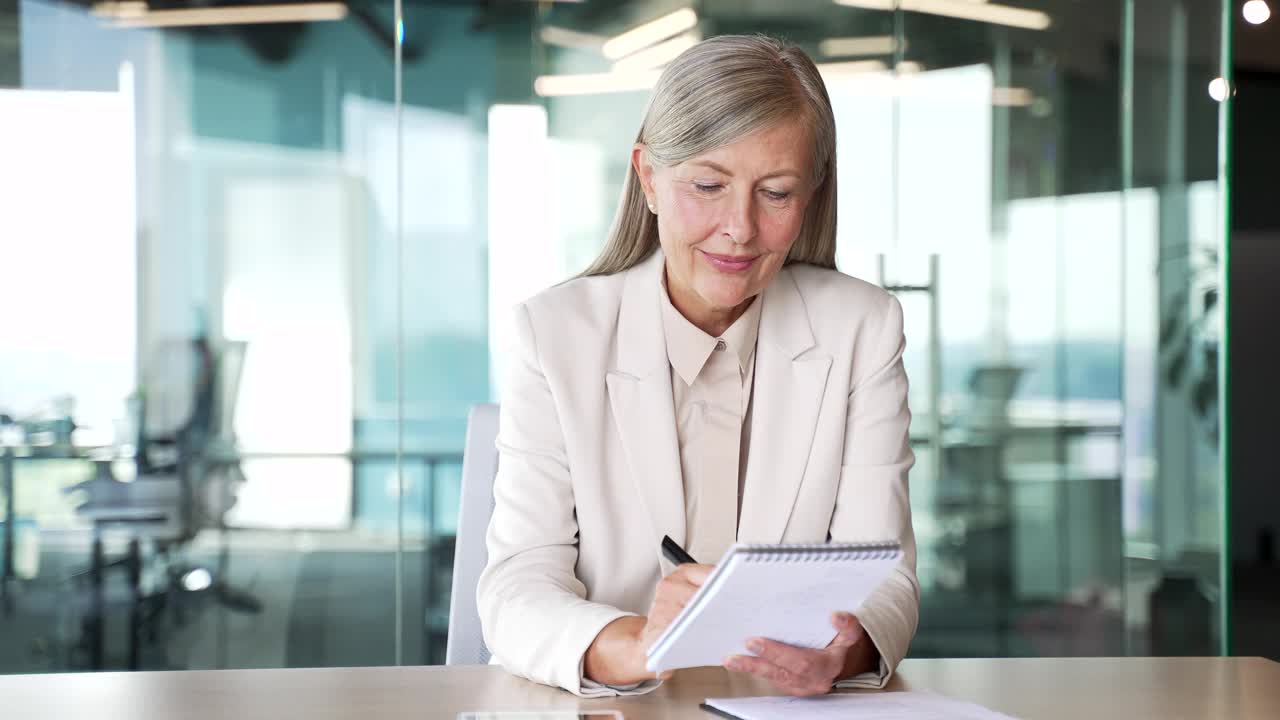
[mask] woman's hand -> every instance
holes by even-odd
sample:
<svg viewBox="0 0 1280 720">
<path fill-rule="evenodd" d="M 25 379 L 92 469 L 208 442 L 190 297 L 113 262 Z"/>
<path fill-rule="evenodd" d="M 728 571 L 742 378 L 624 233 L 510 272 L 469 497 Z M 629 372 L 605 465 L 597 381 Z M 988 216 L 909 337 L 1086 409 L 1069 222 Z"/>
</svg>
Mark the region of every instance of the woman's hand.
<svg viewBox="0 0 1280 720">
<path fill-rule="evenodd" d="M 725 667 L 731 670 L 751 673 L 769 680 L 780 689 L 794 696 L 820 695 L 829 692 L 836 681 L 873 669 L 879 660 L 878 651 L 867 637 L 859 620 L 851 614 L 842 612 L 833 614 L 832 623 L 839 633 L 826 648 L 819 650 L 797 647 L 762 638 L 753 638 L 747 641 L 747 647 L 755 656 L 736 655 L 725 659 Z"/>
<path fill-rule="evenodd" d="M 696 564 L 681 564 L 670 574 L 659 581 L 640 638 L 642 654 L 648 650 L 689 602 L 714 569 L 714 565 Z"/>
<path fill-rule="evenodd" d="M 584 674 L 587 678 L 606 685 L 630 685 L 656 678 L 654 674 L 645 668 L 647 651 L 690 600 L 715 567 L 710 565 L 682 564 L 658 583 L 648 615 L 644 617 L 628 616 L 613 621 L 601 631 L 588 649 L 584 659 Z M 656 676 L 659 680 L 670 676 L 670 672 Z"/>
</svg>

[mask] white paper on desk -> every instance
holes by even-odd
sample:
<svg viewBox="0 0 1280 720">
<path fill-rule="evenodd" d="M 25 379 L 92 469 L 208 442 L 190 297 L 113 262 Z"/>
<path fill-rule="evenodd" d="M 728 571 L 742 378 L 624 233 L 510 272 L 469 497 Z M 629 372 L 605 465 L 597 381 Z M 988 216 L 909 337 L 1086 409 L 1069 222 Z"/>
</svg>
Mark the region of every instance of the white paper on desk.
<svg viewBox="0 0 1280 720">
<path fill-rule="evenodd" d="M 735 545 L 699 591 L 649 650 L 646 668 L 653 672 L 694 667 L 720 665 L 726 656 L 750 654 L 744 645 L 749 637 L 763 637 L 799 647 L 824 648 L 838 633 L 830 621 L 833 611 L 855 612 L 872 592 L 893 572 L 902 555 L 895 543 L 891 550 L 861 552 L 858 545 L 800 546 L 769 546 Z M 789 555 L 769 555 L 771 547 L 790 547 L 794 552 Z"/>
<path fill-rule="evenodd" d="M 860 720 L 1015 720 L 1010 717 L 976 704 L 955 700 L 933 693 L 916 691 L 833 694 L 805 698 L 775 697 L 707 699 L 705 704 L 742 720 L 816 720 L 856 718 Z"/>
</svg>

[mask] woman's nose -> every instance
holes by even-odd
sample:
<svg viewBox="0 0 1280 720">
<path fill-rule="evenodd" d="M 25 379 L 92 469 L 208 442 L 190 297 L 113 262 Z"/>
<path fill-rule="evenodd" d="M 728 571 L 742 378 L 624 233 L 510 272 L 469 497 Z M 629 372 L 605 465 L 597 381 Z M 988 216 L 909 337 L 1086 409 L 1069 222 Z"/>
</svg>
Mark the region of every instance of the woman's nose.
<svg viewBox="0 0 1280 720">
<path fill-rule="evenodd" d="M 757 230 L 755 218 L 755 202 L 753 192 L 734 194 L 722 223 L 722 233 L 728 235 L 735 244 L 746 244 L 754 240 Z"/>
</svg>

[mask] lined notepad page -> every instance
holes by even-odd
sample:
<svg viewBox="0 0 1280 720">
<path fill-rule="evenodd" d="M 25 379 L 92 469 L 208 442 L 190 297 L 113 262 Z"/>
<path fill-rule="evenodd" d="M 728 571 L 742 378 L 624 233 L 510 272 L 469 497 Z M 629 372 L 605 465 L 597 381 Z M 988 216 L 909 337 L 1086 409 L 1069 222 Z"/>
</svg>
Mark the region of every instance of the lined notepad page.
<svg viewBox="0 0 1280 720">
<path fill-rule="evenodd" d="M 650 649 L 646 668 L 654 672 L 691 667 L 719 665 L 728 654 L 748 654 L 744 644 L 749 637 L 765 637 L 796 646 L 823 648 L 837 635 L 830 618 L 834 611 L 855 612 L 872 592 L 892 573 L 902 554 L 897 542 L 867 545 L 834 545 L 788 546 L 735 545 L 692 600 Z"/>
<path fill-rule="evenodd" d="M 975 704 L 955 700 L 929 692 L 908 691 L 853 694 L 836 694 L 805 698 L 781 697 L 767 697 L 724 699 L 707 699 L 704 704 L 723 713 L 742 720 L 844 720 L 848 718 L 860 718 L 882 720 L 1014 720 L 1014 718 Z"/>
</svg>

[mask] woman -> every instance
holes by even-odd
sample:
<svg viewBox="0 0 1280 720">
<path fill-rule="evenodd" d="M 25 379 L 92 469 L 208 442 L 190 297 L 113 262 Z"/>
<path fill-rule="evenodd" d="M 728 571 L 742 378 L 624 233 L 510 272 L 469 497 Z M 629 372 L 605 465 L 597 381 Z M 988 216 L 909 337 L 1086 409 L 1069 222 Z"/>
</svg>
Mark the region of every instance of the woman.
<svg viewBox="0 0 1280 720">
<path fill-rule="evenodd" d="M 907 487 L 910 453 L 901 306 L 883 290 L 835 271 L 835 127 L 829 99 L 814 63 L 800 50 L 760 36 L 722 36 L 699 43 L 668 65 L 655 88 L 632 154 L 620 208 L 603 254 L 583 276 L 544 292 L 516 308 L 517 341 L 502 404 L 488 565 L 479 582 L 478 601 L 485 637 L 495 659 L 513 673 L 590 697 L 648 691 L 659 681 L 644 669 L 645 651 L 678 613 L 733 541 L 754 543 L 899 540 L 906 553 L 896 573 L 860 608 L 833 608 L 837 639 L 825 650 L 801 649 L 754 637 L 746 643 L 753 655 L 726 659 L 728 669 L 756 673 L 796 696 L 827 692 L 834 686 L 882 687 L 901 660 L 917 625 L 919 595 Z M 661 537 L 668 534 L 704 564 L 672 568 L 659 551 Z"/>
</svg>

